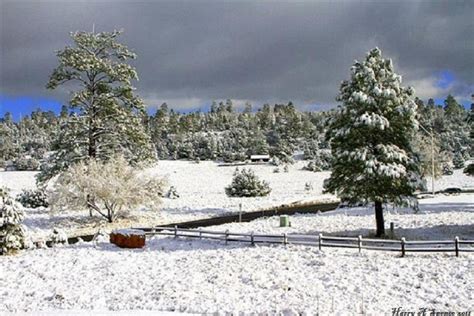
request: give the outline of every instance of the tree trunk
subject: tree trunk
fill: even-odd
[[[383,214],[383,209],[382,202],[380,201],[375,201],[375,207],[376,227],[376,237],[381,237],[385,235],[384,221]]]
[[[89,139],[88,154],[89,158],[95,158],[97,154],[96,145],[96,141],[95,136],[93,131],[90,131],[89,134]]]
[[[92,211],[93,210],[91,206],[92,203],[93,205],[93,201],[90,195],[88,194],[86,198],[87,203],[89,211],[89,216],[91,217],[93,216]]]

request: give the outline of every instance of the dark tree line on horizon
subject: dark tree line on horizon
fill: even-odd
[[[321,169],[326,169],[331,157],[328,143],[325,138],[332,111],[318,111],[306,112],[300,111],[290,102],[286,104],[265,105],[255,110],[249,102],[241,112],[235,110],[230,99],[220,102],[214,102],[208,112],[179,113],[171,108],[165,103],[152,115],[144,114],[141,121],[155,149],[158,159],[168,159],[238,161],[247,159],[250,154],[269,154],[284,163],[291,163],[294,152],[300,152],[304,160],[314,160]],[[7,161],[23,160],[22,168],[28,158],[37,162],[30,162],[34,169],[47,160],[48,153],[58,149],[58,141],[63,133],[66,122],[75,115],[64,106],[58,115],[52,111],[44,111],[39,108],[15,122],[8,111],[0,120],[0,163],[4,167]],[[471,150],[472,138],[469,134],[472,129],[472,115],[449,94],[443,105],[437,105],[431,98],[426,103],[417,98],[419,123],[435,135],[437,157],[445,164],[460,168],[465,160],[473,156]],[[429,154],[430,136],[421,129],[419,133],[421,147]]]

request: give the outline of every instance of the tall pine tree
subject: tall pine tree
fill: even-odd
[[[418,123],[415,118],[416,105],[411,98],[413,91],[410,87],[406,89],[401,86],[401,77],[395,73],[390,59],[383,59],[379,49],[375,48],[369,52],[363,62],[356,62],[351,69],[351,80],[342,82],[337,100],[342,103],[332,121],[328,135],[331,142],[332,153],[334,157],[331,176],[326,184],[326,188],[329,192],[336,193],[344,200],[351,202],[375,202],[376,236],[384,236],[383,203],[389,202],[400,203],[406,197],[411,197],[418,183],[417,159],[410,144]]]
[[[68,118],[57,141],[55,153],[48,168],[44,170],[39,179],[45,180],[67,167],[74,162],[89,158],[100,160],[107,160],[115,154],[121,153],[130,163],[155,159],[155,153],[143,124],[143,118],[145,114],[145,108],[142,100],[134,94],[131,81],[138,78],[136,70],[126,61],[137,56],[126,47],[117,41],[120,31],[98,33],[78,32],[70,34],[75,45],[66,47],[57,53],[59,64],[50,77],[47,88],[54,89],[61,85],[68,83],[73,85],[76,89],[69,103],[69,107],[75,114]]]

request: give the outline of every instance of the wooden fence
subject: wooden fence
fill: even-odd
[[[288,234],[284,233],[279,235],[246,233],[235,233],[228,231],[214,231],[197,229],[180,228],[176,227],[156,227],[146,231],[146,235],[165,235],[172,236],[176,238],[181,237],[218,240],[223,241],[227,244],[229,242],[236,242],[249,243],[254,246],[256,243],[277,244],[290,244],[312,246],[317,246],[320,250],[324,247],[345,248],[349,248],[358,249],[359,253],[363,249],[372,250],[391,251],[400,252],[403,258],[408,252],[453,252],[457,257],[462,252],[474,252],[474,240],[461,240],[457,237],[452,240],[437,240],[409,241],[404,238],[399,240],[362,238],[361,236],[355,237],[344,237],[330,236],[321,234],[317,235],[299,234]]]

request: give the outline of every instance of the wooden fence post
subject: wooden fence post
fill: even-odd
[[[229,230],[226,230],[225,235],[225,243],[227,246],[228,242]]]
[[[459,238],[457,235],[455,238],[455,249],[456,257],[459,257]]]
[[[362,245],[362,237],[360,234],[358,237],[358,245],[359,253],[361,253]]]
[[[199,238],[202,239],[202,228],[199,228]]]
[[[251,232],[251,245],[254,246],[255,245],[254,238],[254,234],[255,233]]]
[[[239,223],[243,222],[242,221],[242,203],[239,203]]]
[[[402,237],[401,240],[401,249],[402,255],[400,256],[404,257],[405,255],[405,241],[406,243],[405,237]]]
[[[283,241],[284,245],[287,245],[288,242],[287,235],[286,233],[283,233]]]
[[[322,242],[323,236],[321,232],[319,235],[319,241],[318,239],[319,243],[319,250],[322,250]]]
[[[179,236],[177,235],[178,231],[177,224],[176,226],[175,224],[174,229],[174,238],[177,238]]]

